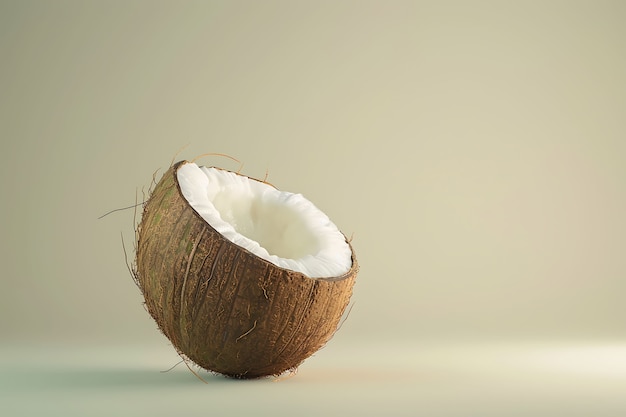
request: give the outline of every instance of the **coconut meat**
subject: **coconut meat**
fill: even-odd
[[[344,237],[335,224],[319,209],[302,195],[278,190],[270,185],[233,172],[215,168],[201,167],[193,163],[185,163],[177,170],[177,177],[181,192],[193,209],[217,231],[229,240],[258,256],[280,267],[300,272],[312,278],[336,277],[348,272],[352,265],[351,250]]]

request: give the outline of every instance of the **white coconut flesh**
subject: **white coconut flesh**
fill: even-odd
[[[335,224],[319,209],[302,195],[279,190],[265,183],[225,170],[198,166],[194,163],[186,163],[177,170],[177,177],[182,194],[193,209],[218,232],[232,242],[279,267],[303,273],[311,278],[336,277],[348,272],[352,265],[351,250],[344,237]]]

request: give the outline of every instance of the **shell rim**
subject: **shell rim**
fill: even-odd
[[[243,247],[229,240],[216,230],[209,222],[204,219],[186,199],[183,194],[178,181],[177,172],[180,167],[191,162],[186,160],[182,160],[172,165],[172,173],[178,194],[186,205],[191,209],[195,217],[221,237],[227,243],[237,247],[237,249],[263,263],[278,270],[287,271],[292,274],[296,274],[307,279],[327,281],[333,282],[347,279],[358,272],[359,267],[352,244],[340,230],[351,251],[351,265],[348,271],[338,276],[324,277],[311,277],[301,272],[279,266],[263,258]],[[232,173],[239,176],[268,185],[278,190],[274,185],[250,176],[234,171],[214,166],[209,167]]]

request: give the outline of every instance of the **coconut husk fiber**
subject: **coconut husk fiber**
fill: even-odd
[[[294,369],[326,343],[333,335],[348,304],[358,271],[357,261],[352,249],[352,268],[342,276],[312,279],[301,273],[278,267],[224,238],[193,209],[182,195],[175,172],[186,160],[171,166],[156,185],[144,207],[137,234],[135,277],[144,297],[147,309],[160,329],[180,353],[204,369],[236,378],[253,378],[278,374]]]

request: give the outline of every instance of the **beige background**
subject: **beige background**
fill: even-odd
[[[154,170],[166,168],[180,149],[177,159],[190,159],[207,152],[223,152],[242,160],[247,175],[265,177],[281,189],[302,193],[324,210],[353,241],[361,267],[349,319],[318,359],[333,369],[333,349],[367,376],[368,363],[404,354],[419,365],[420,352],[406,346],[494,342],[623,343],[626,339],[626,37],[626,3],[617,1],[404,1],[217,1],[195,2],[131,1],[0,1],[0,136],[2,143],[0,345],[23,353],[31,348],[58,350],[134,346],[172,353],[146,312],[126,267],[120,233],[130,250],[133,236],[133,209],[98,218],[107,211],[132,204],[150,183]],[[212,157],[201,162],[236,168],[228,159]],[[159,370],[176,362],[171,356],[154,362]],[[111,363],[132,356],[109,354]],[[370,352],[373,356],[356,358],[353,352]],[[372,392],[385,392],[383,387],[368,385]],[[307,381],[304,369],[294,380]],[[375,372],[372,381],[386,381]]]

